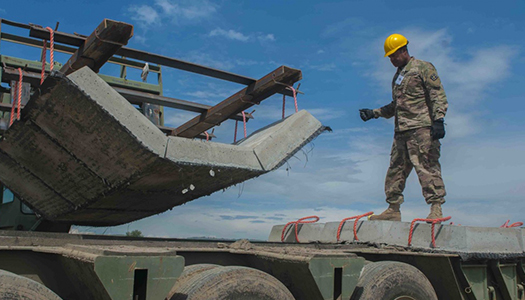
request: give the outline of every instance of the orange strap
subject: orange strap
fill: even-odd
[[[295,238],[298,243],[299,243],[298,234],[298,224],[314,223],[320,220],[318,216],[307,216],[309,217],[300,218],[299,220],[290,222],[285,225],[282,232],[281,237],[281,241],[284,242],[284,238],[285,232],[289,225],[294,224],[295,226]],[[309,219],[314,219],[316,220],[305,221]]]
[[[369,212],[364,214],[350,217],[342,220],[339,225],[337,233],[337,241],[339,241],[342,228],[345,222],[349,220],[355,219],[353,228],[354,236],[354,240],[358,241],[359,240],[357,236],[357,224],[359,219],[365,217],[369,216],[373,214],[373,212]]]
[[[50,71],[52,71],[54,66],[54,32],[52,28],[48,27],[45,28],[50,32]],[[46,56],[47,48],[47,43],[45,39],[43,42],[42,55],[42,59],[41,57],[42,63],[41,78],[40,85],[42,85],[45,77]]]
[[[20,118],[21,102],[22,92],[23,76],[22,69],[18,67],[19,77],[19,81],[11,88],[14,88],[16,93],[14,98],[13,100],[10,117],[10,121],[9,126],[13,125],[14,119],[15,107],[17,107],[18,108],[17,113],[17,120],[20,120]]]
[[[431,227],[432,243],[433,248],[437,247],[436,246],[435,239],[435,233],[434,235],[435,229],[435,224],[450,220],[451,216],[448,217],[435,219],[414,219],[411,223],[410,231],[409,233],[408,246],[410,246],[412,241],[413,232],[415,223],[419,221],[432,223]]]

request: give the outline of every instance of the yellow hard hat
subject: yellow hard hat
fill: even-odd
[[[392,54],[398,50],[400,48],[408,44],[408,40],[402,35],[398,34],[393,34],[386,38],[384,45],[385,54],[385,58],[386,57]]]

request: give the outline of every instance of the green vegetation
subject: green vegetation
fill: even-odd
[[[134,230],[130,232],[128,232],[130,231],[126,232],[126,236],[133,237],[143,237],[143,235],[141,231],[139,230]]]

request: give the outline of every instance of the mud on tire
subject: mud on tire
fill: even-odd
[[[395,300],[399,299],[406,300],[438,300],[433,287],[424,274],[416,268],[408,264],[392,261],[374,262],[366,265],[359,279],[358,284],[352,295],[351,300]]]
[[[61,298],[42,284],[22,276],[21,276],[0,269],[0,300],[61,300]]]
[[[237,266],[229,266],[225,267],[215,267],[202,271],[202,268],[196,267],[200,271],[194,272],[192,276],[186,277],[174,287],[172,296],[170,300],[224,300],[228,299],[245,300],[294,300],[294,298],[287,288],[279,281],[271,275],[255,269]]]

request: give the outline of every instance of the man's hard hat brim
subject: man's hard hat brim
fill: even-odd
[[[408,45],[408,40],[406,43],[395,48],[391,50],[384,55],[384,57],[387,57],[391,55],[401,48],[407,45]]]

